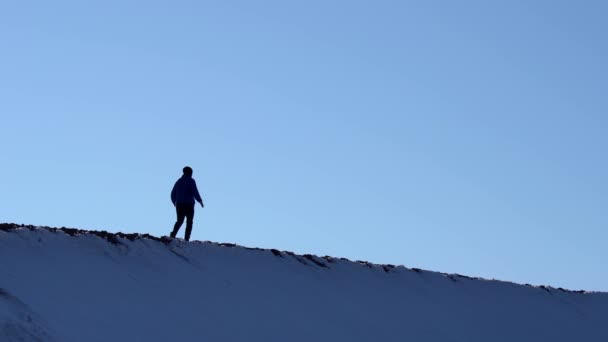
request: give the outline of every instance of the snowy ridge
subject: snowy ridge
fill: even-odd
[[[37,227],[12,224],[0,224],[0,341],[285,341],[401,341],[409,339],[420,341],[608,341],[608,294],[541,287],[427,271],[401,266],[383,265],[326,256],[300,255],[285,251],[242,247],[237,245],[195,241],[187,242],[143,234],[127,234],[64,228]]]
[[[200,244],[210,244],[221,247],[236,248],[242,248],[246,250],[268,252],[279,257],[291,257],[304,265],[310,266],[315,265],[322,268],[331,268],[331,264],[338,260],[355,264],[372,269],[381,270],[387,273],[403,270],[420,273],[429,272],[442,275],[453,281],[458,281],[459,278],[473,280],[502,282],[529,287],[539,288],[549,292],[554,291],[558,291],[576,293],[582,294],[587,293],[594,293],[594,291],[576,290],[565,289],[560,287],[556,288],[544,285],[536,286],[528,284],[520,284],[493,279],[490,280],[478,277],[472,277],[454,273],[447,273],[431,271],[415,268],[408,268],[402,265],[396,266],[392,264],[377,264],[367,261],[358,260],[354,261],[344,258],[337,258],[329,256],[325,256],[321,257],[309,254],[299,255],[289,251],[282,251],[275,249],[267,249],[241,246],[233,243],[219,243],[207,241],[192,241],[189,243]],[[10,223],[0,223],[0,231],[10,232],[19,229],[27,229],[34,231],[42,229],[54,232],[62,232],[71,236],[87,234],[94,235],[106,240],[113,245],[126,245],[120,241],[123,239],[131,241],[142,239],[148,239],[160,242],[166,245],[170,245],[173,240],[167,237],[157,237],[149,234],[129,233],[124,233],[120,232],[114,233],[103,231],[78,229],[76,228],[36,226]],[[174,242],[186,243],[179,239]]]

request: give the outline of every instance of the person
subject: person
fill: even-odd
[[[177,180],[171,192],[171,200],[176,209],[177,219],[170,237],[175,238],[185,219],[186,219],[185,241],[189,241],[192,229],[193,223],[195,200],[204,208],[204,204],[197,188],[195,180],[192,177],[193,171],[191,167],[187,166],[183,168],[183,176]]]

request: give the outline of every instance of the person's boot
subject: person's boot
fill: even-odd
[[[172,238],[176,238],[177,233],[179,229],[180,228],[176,226],[178,225],[176,224],[173,229],[171,233],[170,232],[170,237]]]

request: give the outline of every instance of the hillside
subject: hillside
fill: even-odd
[[[246,248],[230,244],[162,239],[153,236],[0,224],[0,341],[373,341],[510,341],[608,341],[608,294],[540,287],[433,272],[390,265],[379,265],[329,257],[303,256],[283,251]]]

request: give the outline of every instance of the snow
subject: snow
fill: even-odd
[[[208,242],[160,241],[151,237],[105,236],[98,233],[78,232],[29,227],[10,227],[4,226],[0,233],[0,341],[349,341],[608,341],[608,294],[569,291],[547,287],[536,287],[384,265],[376,265],[326,257],[300,256],[291,253],[223,245]]]

